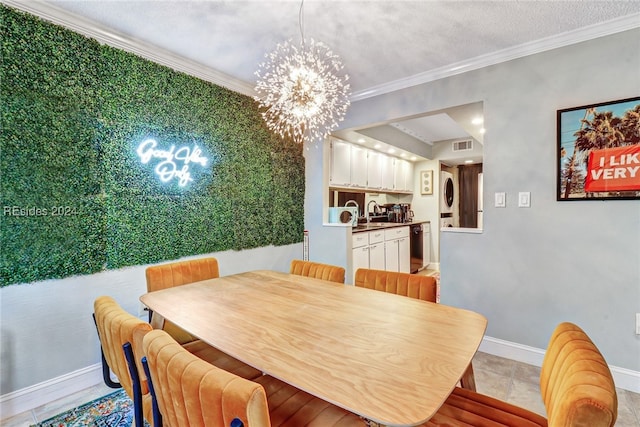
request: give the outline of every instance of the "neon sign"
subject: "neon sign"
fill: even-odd
[[[157,148],[158,142],[153,139],[145,139],[138,147],[136,151],[141,160],[142,164],[147,164],[153,159],[161,159],[162,161],[157,164],[154,170],[160,181],[165,183],[174,179],[178,181],[178,185],[182,187],[193,181],[190,171],[190,167],[195,164],[205,167],[209,159],[202,156],[202,151],[195,143],[192,147],[184,146],[177,149],[173,144],[168,151]]]

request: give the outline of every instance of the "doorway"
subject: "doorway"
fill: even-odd
[[[482,182],[480,178],[483,170],[483,165],[481,164],[463,165],[458,166],[459,188],[460,199],[459,200],[459,220],[460,222],[459,227],[464,228],[480,228],[479,220],[479,216],[482,212],[481,200],[480,195],[482,194],[481,183]]]

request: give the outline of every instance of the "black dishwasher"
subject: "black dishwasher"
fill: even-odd
[[[414,224],[410,226],[410,272],[414,273],[418,272],[423,265],[423,224]]]

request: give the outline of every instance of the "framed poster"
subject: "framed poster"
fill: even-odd
[[[425,170],[420,172],[420,186],[422,195],[433,195],[433,170]]]
[[[585,200],[640,199],[640,97],[557,110],[557,201]]]

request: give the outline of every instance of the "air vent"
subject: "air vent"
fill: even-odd
[[[453,142],[453,150],[454,152],[461,151],[465,151],[472,150],[473,148],[473,141],[471,140],[464,140],[462,141],[457,141]]]

